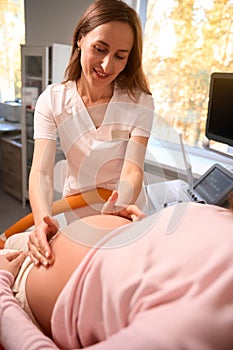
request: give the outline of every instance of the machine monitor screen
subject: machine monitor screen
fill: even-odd
[[[229,195],[233,189],[233,173],[227,169],[218,164],[214,164],[206,173],[199,178],[193,188],[206,202],[210,204],[221,205],[227,202]]]
[[[209,99],[207,119],[206,126],[206,135],[209,140],[212,140],[226,144],[233,147],[233,73],[214,73],[211,75],[210,84]]]

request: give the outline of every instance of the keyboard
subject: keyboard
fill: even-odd
[[[177,179],[177,180],[156,183],[147,185],[146,189],[150,203],[152,206],[152,211],[156,211],[160,210],[165,207],[181,202],[186,202],[193,201],[202,203],[206,203],[201,196],[194,191],[189,185],[188,183],[182,180]]]

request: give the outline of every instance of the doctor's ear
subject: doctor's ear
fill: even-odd
[[[80,53],[81,50],[79,45],[77,41],[77,51],[79,55]]]
[[[77,41],[77,47],[80,49],[82,38],[82,36],[80,36]]]

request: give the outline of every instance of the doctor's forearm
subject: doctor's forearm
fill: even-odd
[[[50,176],[43,175],[43,174],[32,171],[30,175],[29,182],[29,194],[30,202],[34,218],[35,225],[39,225],[45,216],[51,216],[52,214],[53,191],[53,182]]]
[[[120,180],[118,186],[118,196],[117,205],[127,205],[135,203],[140,193],[142,187],[144,170],[144,163],[147,143],[148,139],[144,137],[132,137],[128,144],[125,155],[125,159],[121,174]]]
[[[140,193],[142,187],[143,175],[141,171],[131,171],[130,175],[126,176],[123,176],[120,180],[118,187],[118,199],[116,204],[119,205],[125,205],[134,204],[136,201]]]

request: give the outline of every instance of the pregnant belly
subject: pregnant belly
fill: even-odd
[[[67,238],[62,234],[58,232],[51,245],[52,249],[55,255],[55,261],[53,267],[45,268],[44,266],[36,267],[32,267],[26,281],[26,294],[29,305],[34,316],[41,328],[47,335],[51,335],[50,324],[51,315],[56,301],[61,291],[67,282],[73,272],[77,267],[90,249],[89,247],[80,245]]]
[[[29,305],[34,316],[43,331],[49,336],[51,336],[50,322],[53,309],[57,299],[61,291],[69,279],[71,275],[91,248],[90,246],[79,243],[75,240],[68,238],[63,234],[59,232],[52,241],[51,248],[55,256],[55,261],[52,267],[46,268],[43,266],[37,267],[33,266],[27,277],[26,284],[26,294]],[[96,233],[97,240],[102,237],[99,234],[100,230],[105,234],[115,228],[123,225],[129,223],[129,221],[118,216],[106,215],[98,215],[85,218],[74,224],[77,231],[78,236],[79,226],[83,229],[83,222],[88,225],[86,227],[87,233],[91,231]]]

